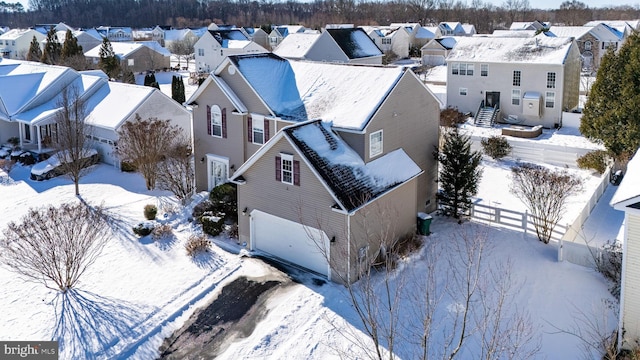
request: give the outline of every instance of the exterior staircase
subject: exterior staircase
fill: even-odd
[[[486,127],[492,127],[493,123],[494,113],[496,109],[492,107],[482,107],[476,115],[474,120],[474,124],[477,126]]]

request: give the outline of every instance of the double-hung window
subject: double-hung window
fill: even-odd
[[[214,104],[211,108],[211,135],[217,137],[222,137],[222,113],[220,107]]]
[[[382,153],[383,151],[383,130],[379,130],[370,134],[370,152],[369,156],[374,157]]]
[[[512,95],[511,99],[512,105],[520,105],[521,91],[520,89],[512,89]]]
[[[554,108],[555,104],[555,92],[546,92],[545,95],[545,107],[548,108]]]
[[[513,71],[513,86],[521,86],[521,72],[522,71],[517,70]]]
[[[488,75],[488,64],[481,64],[481,74],[479,74],[483,77],[487,77]]]
[[[285,154],[281,154],[281,182],[293,185],[294,181],[293,164],[293,155]]]

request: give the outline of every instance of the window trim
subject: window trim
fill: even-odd
[[[219,138],[223,138],[223,134],[222,113],[222,109],[217,105],[212,105],[211,108],[211,136]],[[215,129],[219,127],[219,135],[216,134]]]
[[[522,74],[521,70],[514,70],[513,72],[512,81],[512,85],[515,86],[521,86],[521,82]]]
[[[511,104],[515,106],[519,106],[521,103],[520,98],[521,100],[521,90],[519,89],[512,89],[511,98]]]
[[[549,92],[545,92],[545,108],[555,108],[555,92],[547,91]],[[551,101],[548,100],[551,99]],[[548,105],[551,104],[551,106]]]
[[[265,121],[264,116],[260,115],[252,115],[252,127],[251,131],[252,135],[252,139],[251,140],[253,144],[259,145],[263,145],[265,142],[265,132],[264,125]],[[256,134],[260,134],[261,136],[262,141],[260,142],[256,142]]]
[[[475,65],[473,64],[467,64],[467,76],[472,76],[474,75]]]
[[[554,72],[547,72],[546,87],[548,89],[555,89],[556,87],[556,78],[557,80],[556,73]]]
[[[280,163],[281,163],[280,167],[281,177],[280,175],[281,182],[290,185],[294,185],[294,156],[290,154],[280,153]],[[289,163],[290,167],[289,170],[285,169],[285,162]],[[285,181],[285,177],[286,173],[289,177],[290,181]]]
[[[451,74],[454,75],[458,75],[459,73],[459,63],[452,63],[451,68]]]
[[[384,138],[383,129],[370,133],[369,138],[369,157],[372,158],[381,155],[384,151]],[[374,140],[374,135],[376,138],[379,133],[379,140]]]

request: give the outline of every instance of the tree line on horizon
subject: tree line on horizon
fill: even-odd
[[[490,33],[496,29],[508,28],[512,22],[537,20],[567,25],[581,25],[592,20],[630,20],[640,18],[640,8],[626,5],[592,8],[577,0],[565,1],[556,9],[535,9],[529,4],[529,0],[506,0],[499,6],[480,0],[472,0],[470,5],[462,1],[446,0],[365,0],[361,1],[351,0],[276,1],[272,0],[253,1],[249,0],[91,0],[29,0],[29,11],[0,1],[0,25],[12,28],[25,28],[40,24],[47,24],[63,22],[71,26],[86,28],[104,25],[116,26],[149,27],[157,25],[165,25],[177,28],[205,26],[213,22],[219,24],[231,24],[244,27],[262,27],[274,24],[299,24],[318,30],[327,24],[338,23],[348,23],[356,25],[387,25],[393,22],[419,22],[424,25],[446,21],[453,21],[474,24],[478,33]]]

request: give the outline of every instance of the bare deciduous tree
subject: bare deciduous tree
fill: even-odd
[[[351,282],[340,265],[328,257],[332,272],[344,283],[346,293],[362,325],[362,329],[374,346],[362,339],[361,334],[334,324],[334,328],[368,358],[381,360],[402,357],[417,359],[447,359],[462,358],[471,354],[483,359],[510,358],[524,359],[534,357],[540,349],[539,341],[527,311],[514,306],[512,298],[517,294],[520,286],[512,276],[510,261],[496,262],[488,260],[485,255],[492,252],[488,237],[476,224],[463,224],[448,242],[423,242],[418,238],[400,234],[395,225],[395,210],[375,204],[368,204],[356,227],[375,230],[364,232],[363,239],[355,239],[352,234],[352,244],[370,243],[372,256],[366,256],[357,281]],[[310,229],[307,234],[326,255],[326,250],[316,231]],[[348,245],[334,243],[331,247],[332,256],[339,252],[344,253]],[[327,225],[319,217],[312,227],[320,230]],[[352,245],[351,254],[359,254],[359,245]],[[410,254],[422,245],[419,254]],[[409,348],[398,344],[413,344]],[[342,349],[335,349],[342,354],[346,354]],[[418,257],[421,265],[415,263]],[[300,208],[301,219],[304,211]]]
[[[182,40],[176,41],[171,42],[168,47],[168,50],[178,58],[178,66],[181,66],[181,60],[185,60],[187,68],[189,65],[189,61],[194,58],[194,46],[197,39],[187,37]]]
[[[91,126],[86,123],[86,103],[81,97],[78,90],[74,88],[65,88],[62,92],[57,105],[60,109],[56,115],[55,132],[53,139],[53,145],[56,150],[56,155],[60,162],[60,170],[64,173],[74,182],[75,188],[75,195],[79,195],[79,182],[82,175],[84,175],[84,169],[93,161],[91,157],[92,150],[90,149],[91,141],[87,135],[90,135]]]
[[[192,148],[188,138],[183,136],[174,139],[173,143],[166,153],[165,159],[158,164],[157,183],[160,189],[171,191],[177,198],[183,202],[191,196],[195,189],[195,173]]]
[[[146,182],[147,189],[151,190],[155,188],[158,177],[158,164],[164,160],[167,154],[168,149],[171,149],[174,141],[182,135],[182,129],[175,125],[171,125],[170,120],[160,120],[156,118],[142,119],[137,113],[135,121],[126,121],[118,131],[119,139],[117,152],[122,160],[130,163],[141,172]]]
[[[555,227],[560,220],[565,210],[567,199],[582,190],[582,180],[563,170],[553,171],[543,166],[525,163],[512,168],[512,175],[511,192],[523,202],[531,213],[536,233],[539,240],[548,243]]]
[[[52,206],[38,209],[33,208],[23,217],[19,223],[11,222],[4,231],[0,244],[0,260],[5,267],[27,279],[42,283],[48,288],[60,290],[64,293],[73,288],[78,282],[80,278],[99,256],[108,238],[108,234],[101,208],[92,208],[80,202],[76,204],[67,203],[57,207]],[[51,287],[52,282],[57,287]]]

